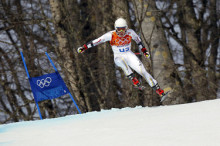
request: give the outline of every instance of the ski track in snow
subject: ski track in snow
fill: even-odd
[[[119,109],[103,110],[100,112],[91,112],[83,114],[74,115],[58,118],[33,121],[27,121],[0,125],[0,146],[220,146],[220,99],[212,100],[187,104],[153,107],[145,107],[127,108]]]

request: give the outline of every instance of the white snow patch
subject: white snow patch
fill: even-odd
[[[100,112],[92,112],[79,115],[75,115],[52,119],[48,119],[36,121],[31,121],[14,123],[2,125],[0,127],[0,145],[15,146],[70,146],[74,145],[79,146],[219,146],[220,140],[220,99],[187,104],[169,106],[151,107],[142,107],[118,109],[107,110],[103,110]]]

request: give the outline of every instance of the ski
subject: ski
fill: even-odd
[[[142,86],[142,85],[137,88],[140,90],[144,90],[145,88],[145,86]]]
[[[159,102],[162,102],[166,99],[168,95],[171,91],[171,90],[164,93],[163,94],[161,97],[161,101]]]
[[[135,86],[133,87],[140,90],[144,90],[145,88],[146,87],[141,85],[139,86]]]

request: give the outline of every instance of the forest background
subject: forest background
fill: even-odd
[[[0,118],[0,123],[7,123],[28,120],[34,120],[39,119],[39,117],[30,86],[19,51],[23,51],[29,72],[31,77],[39,76],[48,73],[55,72],[44,52],[48,52],[59,71],[82,112],[98,111],[105,109],[141,106],[150,106],[168,105],[188,103],[219,98],[220,70],[220,41],[219,37],[220,17],[220,1],[215,0],[119,0],[20,0],[0,0]],[[126,19],[130,28],[134,30],[141,38],[144,44],[151,54],[151,59],[144,58],[141,54],[137,55],[144,64],[148,72],[159,82],[160,86],[166,90],[172,90],[167,99],[161,104],[159,98],[152,90],[143,78],[137,74],[135,74],[146,88],[143,92],[132,87],[131,82],[118,67],[114,64],[112,51],[109,43],[102,44],[93,48],[87,50],[82,54],[77,54],[76,49],[86,43],[99,37],[105,33],[114,29],[114,21],[121,16]],[[76,114],[77,110],[68,95],[59,98],[40,102],[39,104],[43,118],[48,118],[59,117],[71,114]],[[133,52],[139,53],[139,49],[134,41],[132,47]]]

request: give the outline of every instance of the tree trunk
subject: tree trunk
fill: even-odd
[[[146,47],[147,47],[151,54],[151,65],[153,72],[153,77],[157,80],[159,84],[165,91],[173,89],[173,92],[169,94],[167,100],[163,103],[168,104],[175,104],[182,103],[184,102],[183,97],[183,93],[182,88],[180,85],[179,77],[175,68],[174,61],[172,60],[172,56],[168,46],[168,43],[166,39],[164,30],[162,28],[162,24],[160,18],[160,17],[157,13],[156,2],[152,0],[151,0],[146,3],[142,1],[136,1],[137,7],[136,17],[140,18],[139,19],[139,24],[141,28],[142,36],[143,39]],[[158,101],[154,101],[152,102],[156,102]]]
[[[66,77],[66,82],[68,82],[70,84],[72,92],[74,93],[75,97],[77,100],[79,106],[81,106],[82,113],[83,112],[85,112],[85,106],[86,108],[84,101],[83,101],[78,88],[77,85],[76,79],[77,79],[75,71],[74,73],[73,62],[73,54],[72,50],[69,46],[68,41],[65,30],[63,30],[62,24],[62,20],[63,16],[61,12],[61,4],[59,0],[50,0],[51,11],[53,16],[53,22],[56,29],[56,34],[59,44],[58,50],[60,54],[60,58],[64,59],[62,61],[64,69],[63,69],[65,73]]]
[[[184,29],[181,31],[185,31],[186,37],[186,43],[189,50],[188,49],[187,51],[185,47],[185,54],[184,53],[186,63],[189,63],[191,69],[192,83],[193,89],[194,87],[195,97],[196,101],[201,101],[206,99],[207,97],[206,92],[201,92],[201,90],[205,91],[207,87],[206,73],[202,66],[204,66],[204,53],[200,47],[200,43],[199,39],[200,35],[199,36],[200,29],[199,31],[200,26],[200,22],[196,19],[195,13],[193,7],[193,2],[190,0],[186,0],[179,2],[179,7],[181,7],[183,12],[182,11],[183,17],[183,25],[185,25]]]
[[[217,53],[218,48],[219,38],[219,33],[218,28],[216,23],[217,21],[217,14],[215,10],[216,10],[216,0],[210,0],[210,18],[211,22],[210,23],[212,24],[210,29],[211,33],[211,39],[210,37],[211,44],[210,55],[208,61],[208,76],[209,88],[210,92],[209,99],[215,99],[217,96],[218,84],[216,76],[216,64],[218,52]]]
[[[113,52],[112,50],[109,42],[105,42],[107,43],[97,46],[98,51],[97,52],[97,56],[99,60],[98,63],[98,73],[100,85],[103,92],[103,96],[105,101],[105,108],[110,109],[108,108],[117,107],[121,107],[121,103],[118,98],[118,92],[120,89],[119,85],[117,85],[117,81],[116,74],[115,66],[113,61],[114,59]],[[107,2],[109,1],[101,1],[98,5],[99,9],[95,12],[96,14],[96,38],[114,29],[114,23],[115,19],[113,14],[112,16],[113,8],[114,4]]]

